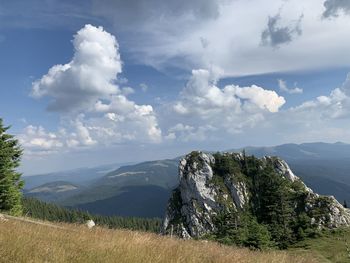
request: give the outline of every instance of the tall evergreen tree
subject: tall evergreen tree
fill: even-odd
[[[0,211],[6,211],[14,215],[20,215],[22,211],[21,199],[22,197],[21,190],[23,186],[23,181],[20,180],[21,174],[15,171],[18,166],[19,166],[22,153],[22,150],[19,144],[17,139],[15,139],[13,135],[8,134],[7,131],[10,127],[4,126],[1,117],[0,120]]]

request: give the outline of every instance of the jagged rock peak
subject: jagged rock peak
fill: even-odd
[[[277,157],[266,156],[260,159],[240,153],[222,153],[212,154],[196,151],[193,151],[180,160],[179,169],[180,185],[174,190],[169,202],[163,224],[163,233],[175,235],[183,238],[200,237],[213,233],[217,228],[216,218],[223,213],[230,213],[236,215],[238,219],[241,213],[249,211],[259,220],[265,220],[263,214],[269,205],[266,197],[272,187],[268,185],[272,179],[284,187],[285,196],[291,196],[295,199],[289,200],[294,211],[289,212],[291,216],[297,218],[305,215],[310,224],[318,228],[332,228],[350,225],[350,210],[344,208],[334,197],[320,196],[307,187],[291,170],[285,161]],[[279,199],[284,200],[284,193],[279,192],[275,195],[281,195]]]

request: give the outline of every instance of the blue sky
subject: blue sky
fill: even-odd
[[[245,1],[241,0],[145,1],[141,0],[63,1],[50,0],[42,1],[0,1],[0,116],[8,124],[12,125],[11,132],[17,135],[25,151],[21,169],[26,174],[31,174],[110,163],[137,161],[174,157],[194,149],[221,150],[251,145],[271,145],[317,141],[334,142],[338,141],[349,142],[350,84],[348,77],[350,65],[350,4],[339,0],[311,0],[305,3],[295,0],[270,0],[268,6],[264,0]]]

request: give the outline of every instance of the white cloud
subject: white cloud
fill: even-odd
[[[234,85],[230,85],[220,88],[216,85],[217,79],[217,75],[207,70],[201,69],[192,71],[192,76],[181,93],[179,100],[173,103],[173,109],[175,116],[171,113],[167,112],[168,118],[173,118],[173,122],[168,130],[168,135],[171,139],[178,138],[187,141],[191,139],[198,140],[203,140],[210,133],[218,129],[227,131],[232,134],[241,132],[246,128],[254,127],[258,123],[264,120],[265,116],[276,113],[285,104],[285,99],[277,94],[275,91],[264,89],[255,85],[248,87],[241,87]]]
[[[25,148],[25,156],[32,156],[39,155],[56,152],[64,147],[64,145],[60,138],[55,133],[47,132],[42,126],[38,126],[28,125],[25,129],[23,133],[18,136],[19,141],[21,145]]]
[[[236,0],[234,1],[211,1],[213,11],[207,16],[199,15],[193,10],[202,10],[201,6],[210,7],[208,1],[190,1],[191,4],[178,4],[181,8],[176,9],[176,4],[165,1],[150,1],[146,4],[142,1],[134,1],[125,5],[120,1],[96,1],[96,7],[99,15],[115,22],[115,30],[125,33],[125,40],[128,53],[137,62],[153,66],[163,71],[172,66],[189,70],[195,68],[209,68],[213,64],[225,70],[225,74],[229,76],[246,75],[346,66],[350,65],[350,54],[348,50],[350,43],[350,16],[341,16],[334,20],[322,19],[322,14],[324,10],[323,1],[317,0],[302,1],[298,0],[283,1],[279,0],[270,0],[267,5],[265,0]],[[270,29],[266,30],[266,25],[269,17],[273,20],[275,14],[279,14],[277,22],[270,24]],[[266,34],[266,46],[261,46],[261,35],[265,30]],[[334,0],[329,2],[349,2],[345,0]],[[289,45],[280,45],[285,43]]]
[[[100,112],[105,114],[106,118],[112,121],[108,125],[106,122],[103,126],[105,127],[112,126],[114,130],[119,131],[123,131],[124,134],[132,135],[136,138],[142,139],[147,141],[148,140],[155,142],[160,142],[162,138],[160,129],[152,106],[150,105],[138,105],[133,102],[128,100],[124,96],[118,95],[114,95],[108,104],[99,101],[95,104],[95,108],[96,112]]]
[[[124,87],[121,89],[121,93],[126,96],[131,94],[135,93],[135,90],[133,88],[129,87]]]
[[[278,79],[278,85],[280,90],[287,93],[292,94],[301,94],[303,93],[303,89],[300,88],[295,86],[294,88],[288,88],[286,81],[285,81],[282,79]]]
[[[165,111],[168,128],[162,127],[166,132],[165,138],[170,141],[181,141],[194,144],[202,142],[205,146],[215,141],[215,145],[221,145],[225,146],[224,142],[229,143],[238,143],[242,146],[246,144],[258,144],[263,145],[295,142],[299,143],[309,141],[321,141],[330,142],[350,140],[348,119],[350,118],[350,73],[341,87],[333,89],[329,95],[319,96],[294,107],[281,109],[284,102],[283,97],[278,96],[276,92],[254,86],[250,87],[241,87],[230,85],[221,88],[217,86],[215,77],[205,70],[194,71],[190,80],[182,92],[178,101],[173,104],[173,109],[176,115]]]
[[[216,80],[208,70],[192,70],[192,76],[181,94],[181,100],[176,103],[174,107],[175,111],[180,114],[187,114],[195,112],[201,115],[211,114],[210,112],[226,111],[227,110],[232,112],[238,114],[244,111],[248,112],[259,111],[278,112],[279,109],[285,102],[284,98],[280,96],[274,91],[264,89],[255,85],[248,87],[241,87],[233,85],[228,85],[221,89],[216,86]]]
[[[73,58],[69,63],[62,65],[56,65],[51,68],[48,73],[38,80],[33,83],[32,96],[39,98],[47,96],[53,99],[47,108],[52,111],[68,111],[85,108],[97,99],[102,97],[105,98],[112,94],[118,93],[118,87],[114,84],[118,73],[121,73],[122,64],[118,50],[118,44],[114,36],[105,31],[102,27],[95,27],[91,25],[85,25],[85,27],[78,31],[74,38],[73,43],[75,52]]]
[[[307,101],[296,107],[289,109],[293,113],[299,113],[306,114],[304,118],[305,120],[308,115],[312,120],[319,119],[324,120],[331,119],[346,118],[350,116],[350,74],[348,74],[347,79],[340,88],[336,88],[327,96],[320,96],[313,100]]]
[[[101,145],[106,146],[126,142],[159,142],[163,139],[156,115],[151,105],[139,105],[126,97],[136,91],[130,87],[119,88],[116,83],[118,74],[122,72],[122,64],[118,50],[118,45],[115,37],[102,29],[104,28],[85,25],[74,37],[73,43],[75,52],[71,61],[64,65],[53,66],[46,75],[33,83],[32,96],[39,98],[47,96],[53,99],[48,106],[49,110],[61,112],[61,121],[56,132],[48,132],[41,126],[37,127],[29,125],[20,136],[22,144],[29,154],[41,152],[48,153],[71,150],[82,147],[97,147]]]

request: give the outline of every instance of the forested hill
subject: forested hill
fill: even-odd
[[[107,216],[97,215],[91,214],[82,210],[70,209],[53,204],[46,203],[33,198],[23,198],[23,210],[24,215],[43,220],[51,221],[55,222],[78,223],[84,223],[91,218],[96,224],[101,226],[105,226],[109,228],[121,228],[126,229],[146,231],[158,233],[160,232],[161,219],[157,218],[149,219],[143,218],[129,217]]]

